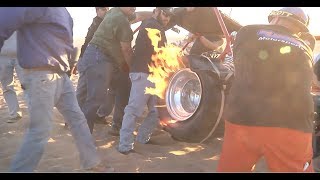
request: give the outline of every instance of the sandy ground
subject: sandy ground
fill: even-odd
[[[116,148],[119,142],[119,138],[107,134],[111,124],[96,124],[93,135],[96,141],[96,144],[103,160],[113,167],[114,167],[116,172],[215,172],[221,150],[221,146],[223,141],[223,137],[212,138],[207,142],[202,144],[178,142],[172,139],[168,133],[162,130],[159,126],[151,140],[151,144],[143,144],[135,143],[135,149],[138,153],[132,153],[128,155],[123,155],[117,152]],[[64,127],[64,121],[60,113],[55,108],[54,113],[52,133],[36,172],[78,172],[79,167],[79,161],[78,152],[72,137],[68,129]],[[20,104],[23,112],[23,117],[19,122],[12,124],[5,123],[8,117],[7,106],[0,91],[0,172],[7,172],[11,161],[21,143],[24,133],[29,122],[29,118],[26,105],[23,99],[23,93],[17,82],[16,87]],[[262,158],[255,167],[255,172],[268,172],[265,162]],[[77,77],[73,78],[74,85],[76,85]],[[317,44],[316,52],[319,52],[319,44]],[[110,123],[110,117],[107,121]]]
[[[106,125],[102,124],[95,125],[93,136],[96,140],[96,144],[103,160],[115,168],[116,172],[215,172],[216,167],[223,139],[222,137],[214,138],[203,144],[178,142],[172,139],[168,133],[162,130],[159,125],[151,139],[150,144],[143,144],[135,143],[135,149],[138,153],[132,153],[128,155],[123,155],[116,150],[119,141],[119,137],[114,137],[106,134],[110,127],[111,118],[109,117]],[[53,127],[52,132],[44,153],[36,172],[76,172],[80,168],[78,153],[73,138],[68,129],[64,127],[64,121],[62,115],[54,108]],[[29,117],[21,88],[17,82],[16,88],[18,95],[19,102],[21,106],[23,114],[23,118],[16,123],[10,124],[5,122],[9,117],[6,104],[1,94],[0,99],[0,172],[7,172],[11,161],[19,147],[23,138],[23,135],[29,122]],[[255,168],[261,171],[266,171],[262,162],[259,168]],[[77,76],[73,78],[74,85],[76,85]]]

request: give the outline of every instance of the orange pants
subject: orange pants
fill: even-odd
[[[218,172],[248,172],[252,171],[254,166],[261,157],[264,156],[270,172],[314,172],[312,165],[312,133],[306,133],[291,129],[272,127],[266,127],[248,126],[238,125],[225,121],[225,129],[224,140],[221,154],[217,169]]]

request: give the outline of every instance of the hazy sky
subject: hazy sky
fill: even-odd
[[[267,17],[271,10],[277,10],[282,7],[224,7],[218,8],[227,14],[229,14],[234,19],[243,25],[252,24],[263,24],[268,23]],[[94,7],[67,7],[67,8],[74,20],[74,34],[75,38],[84,38],[87,32],[88,28],[92,22],[92,20],[96,15]],[[320,7],[303,7],[304,10],[309,14],[310,18],[310,23],[309,28],[311,33],[315,35],[320,35]],[[177,38],[185,36],[187,32],[183,31],[179,34],[175,33],[172,31],[167,31],[168,39],[173,36]],[[137,7],[137,11],[152,11],[155,7]],[[137,23],[132,26],[133,31],[141,23]]]

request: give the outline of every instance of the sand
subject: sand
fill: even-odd
[[[162,130],[160,125],[151,139],[151,144],[143,144],[135,143],[135,149],[138,153],[132,153],[128,155],[124,155],[118,152],[116,148],[119,142],[119,137],[110,136],[106,133],[110,128],[110,123],[111,117],[108,117],[108,124],[97,124],[94,129],[93,135],[100,154],[103,160],[111,166],[114,167],[116,172],[215,172],[220,153],[223,140],[223,136],[214,138],[203,144],[179,142],[172,139],[168,133]],[[40,162],[35,172],[78,172],[80,167],[78,153],[72,137],[68,129],[64,127],[64,121],[60,113],[55,108],[54,112],[52,133]],[[0,172],[7,172],[11,161],[19,147],[21,143],[24,133],[29,122],[29,118],[25,101],[23,99],[23,94],[18,82],[16,88],[20,105],[23,113],[23,118],[16,123],[11,124],[5,123],[9,117],[6,104],[2,95],[2,90],[0,93],[0,167]],[[269,172],[265,162],[262,158],[255,167],[254,172]],[[73,78],[74,85],[76,85],[78,77]],[[319,52],[319,44],[317,44],[316,52]]]

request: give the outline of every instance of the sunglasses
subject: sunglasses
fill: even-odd
[[[163,16],[167,17],[171,17],[172,15],[169,14],[162,10],[161,11]]]

